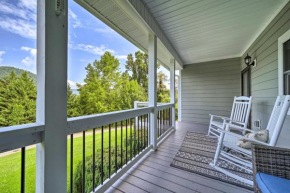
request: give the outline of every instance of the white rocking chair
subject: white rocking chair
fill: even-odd
[[[243,128],[247,128],[247,126],[249,119],[250,111],[251,107],[252,97],[241,96],[239,97],[234,97],[234,101],[233,104],[230,118],[225,117],[221,116],[213,115],[210,114],[210,121],[208,133],[209,137],[211,135],[218,137],[219,137],[220,132],[217,130],[224,128],[224,124],[226,123],[230,123],[235,125],[240,126]],[[219,118],[219,121],[215,120]],[[245,134],[245,131],[243,131],[243,134]]]
[[[275,104],[270,118],[267,127],[268,132],[269,130],[269,138],[267,143],[262,142],[254,139],[250,139],[238,134],[229,131],[229,128],[235,127],[234,128],[254,133],[255,131],[251,130],[228,123],[225,124],[225,128],[220,130],[220,135],[218,140],[218,144],[215,155],[214,160],[210,165],[219,171],[229,176],[247,184],[253,185],[253,181],[246,179],[231,172],[222,168],[217,165],[218,159],[223,160],[234,165],[251,173],[252,173],[252,161],[247,161],[231,154],[225,151],[224,147],[226,147],[236,151],[240,153],[245,157],[252,158],[252,153],[250,149],[245,149],[237,146],[237,139],[244,139],[253,143],[260,144],[268,146],[276,146],[276,144],[283,126],[288,110],[290,106],[290,95],[286,96],[278,96]]]

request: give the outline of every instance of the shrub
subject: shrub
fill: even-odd
[[[87,156],[85,159],[85,192],[91,192],[93,189],[93,156]],[[74,193],[78,193],[82,192],[83,184],[83,161],[80,161],[77,165],[75,173],[74,171],[73,187],[73,191]],[[95,185],[96,187],[101,184],[101,158],[102,160],[101,153],[101,149],[97,149],[95,155]],[[103,180],[105,181],[109,176],[109,148],[104,148],[103,167]],[[111,143],[111,174],[112,176],[115,172],[115,145]],[[117,170],[121,168],[121,147],[119,143],[117,146]],[[136,135],[136,140],[132,139],[132,157],[133,157],[137,154],[137,150],[138,138]],[[126,163],[126,151],[125,142],[126,142],[124,139],[123,146],[123,160],[122,164],[125,165]],[[127,141],[127,145],[128,155],[127,160],[130,160],[130,146],[131,142],[130,137]],[[141,140],[139,140],[140,151],[141,150],[147,146],[146,142],[141,143]],[[136,150],[134,155],[134,153],[133,149],[135,144],[135,146]]]

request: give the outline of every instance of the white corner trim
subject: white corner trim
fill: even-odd
[[[283,35],[279,37],[278,42],[278,89],[279,95],[284,95],[284,68],[283,61],[284,55],[283,48],[283,44],[290,39],[290,28],[288,31],[283,34]],[[290,115],[290,110],[289,108],[288,115]]]
[[[282,10],[288,3],[290,0],[285,0],[276,10],[274,13],[261,29],[254,37],[245,48],[244,51],[239,55],[243,56],[243,54],[245,54],[248,49],[249,49],[256,39],[258,39],[258,38],[263,32],[267,27],[274,19]]]

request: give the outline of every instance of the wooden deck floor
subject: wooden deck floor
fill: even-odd
[[[143,193],[147,192],[158,193],[176,192],[177,193],[197,192],[206,193],[220,192],[241,193],[246,193],[251,191],[229,184],[215,180],[206,177],[182,170],[170,167],[172,161],[182,142],[187,131],[191,131],[201,133],[206,133],[208,128],[204,125],[182,123],[178,123],[176,131],[171,133],[169,137],[163,141],[156,152],[150,152],[136,164],[111,187],[107,192],[114,192],[118,193],[122,192],[131,193]]]

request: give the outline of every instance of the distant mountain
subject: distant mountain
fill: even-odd
[[[4,66],[0,66],[0,79],[2,79],[6,76],[10,74],[13,69],[15,73],[18,76],[20,76],[22,72],[26,71],[25,70],[13,67]],[[35,81],[33,82],[36,82],[36,74],[32,73],[28,71],[27,72],[30,78],[31,78]]]

